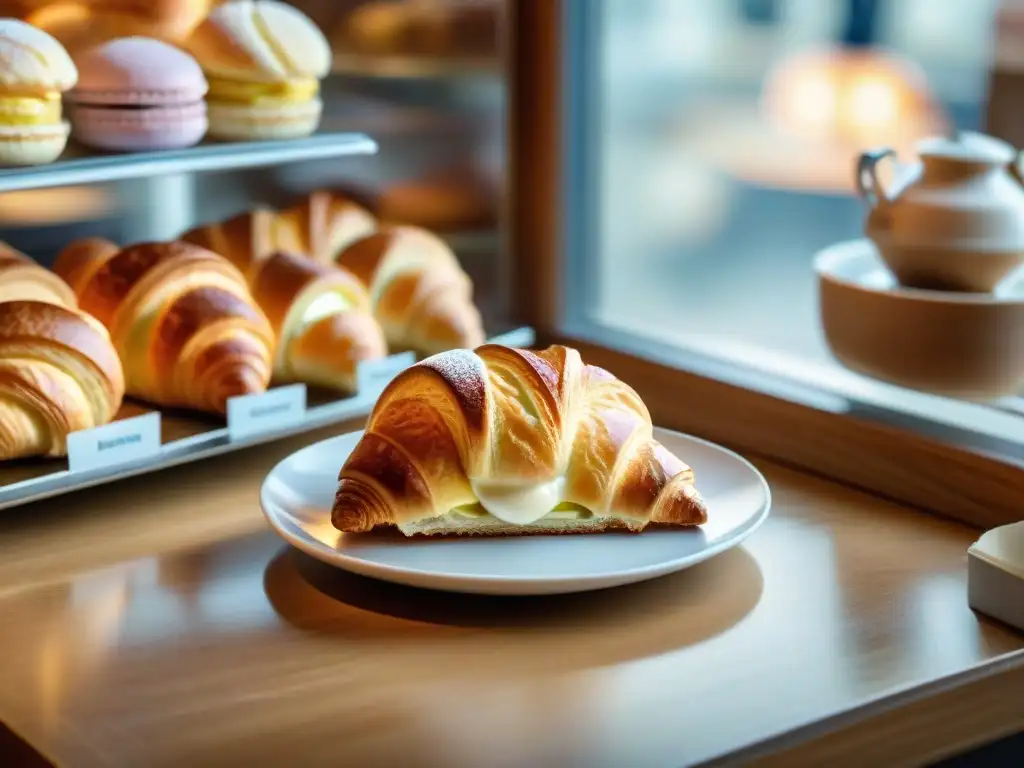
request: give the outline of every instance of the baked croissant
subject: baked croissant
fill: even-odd
[[[336,263],[355,274],[369,289],[374,307],[374,314],[381,325],[392,350],[410,349],[426,356],[455,348],[473,348],[483,343],[485,338],[481,316],[472,301],[472,282],[445,241],[425,230],[407,226],[394,226],[385,228],[351,244],[338,255]]]
[[[636,392],[601,368],[584,364],[578,352],[562,345],[535,352],[488,344],[474,351],[456,350],[431,357],[399,373],[379,398],[363,435],[342,468],[332,515],[333,526],[344,532],[364,532],[393,525],[406,535],[511,535],[545,533],[581,533],[614,530],[642,531],[648,525],[679,527],[706,523],[706,507],[694,484],[693,471],[654,439],[650,415]]]
[[[214,253],[184,242],[144,243],[120,249],[107,241],[97,240],[72,245],[59,256],[53,269],[75,287],[81,308],[95,317],[107,328],[124,366],[129,394],[159,405],[224,414],[229,397],[265,391],[271,377],[274,337],[268,320],[254,302],[239,271]]]
[[[351,243],[376,231],[378,227],[377,219],[366,209],[347,197],[327,191],[321,190],[308,194],[291,207],[279,212],[277,222],[277,236],[283,240],[291,239],[300,242],[300,252],[311,256],[317,260],[329,264],[335,261],[338,254]]]
[[[54,273],[40,266],[28,257],[5,243],[0,242],[0,302],[10,301],[19,299],[45,302],[73,308],[77,305],[75,294],[69,285]]]
[[[181,235],[179,239],[213,252],[225,258],[244,274],[248,281],[258,269],[262,261],[277,251],[302,253],[302,243],[291,236],[291,231],[277,227],[277,212],[264,208],[258,208],[237,215],[219,223],[197,227]]]
[[[385,357],[387,352],[383,333],[372,315],[369,296],[359,281],[346,271],[281,251],[262,261],[250,282],[253,297],[266,314],[278,339],[274,363],[274,377],[286,381],[297,381],[353,393],[357,387],[356,375],[359,362]]]
[[[318,261],[330,264],[338,253],[350,243],[376,230],[376,220],[367,210],[345,198],[323,190],[308,195],[292,207],[281,212],[260,208],[237,215],[223,222],[196,228],[182,235],[181,239],[208,249],[226,258],[251,279],[251,272],[259,267],[259,262],[280,251],[309,256]]]
[[[122,367],[105,328],[93,318],[74,309],[47,302],[17,300],[0,303],[0,460],[38,456],[62,456],[67,454],[67,436],[73,432],[109,423],[119,411],[125,388]]]

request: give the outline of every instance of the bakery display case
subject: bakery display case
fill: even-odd
[[[49,69],[7,59],[7,82],[28,82],[31,99],[0,92],[0,144],[8,150],[0,177],[0,345],[0,366],[8,375],[0,386],[0,509],[266,442],[367,414],[388,380],[419,357],[492,339],[529,346],[534,332],[508,323],[500,217],[504,180],[504,79],[497,61],[500,3],[288,3],[266,2],[157,3],[128,6],[38,1],[0,4],[0,21],[16,44],[32,46]],[[262,47],[265,33],[276,41],[268,53]]]
[[[931,97],[914,102],[896,77],[912,69],[850,49],[830,69],[802,49],[836,49],[848,10],[871,0],[517,0],[507,3],[510,24],[499,68],[473,44],[462,47],[452,11],[484,2],[295,0],[333,50],[320,87],[321,129],[308,138],[199,143],[195,148],[82,156],[9,172],[1,202],[0,324],[0,451],[40,449],[5,391],[12,367],[63,382],[75,424],[68,458],[23,457],[0,468],[52,472],[0,490],[0,764],[86,765],[420,765],[469,766],[928,765],[1021,730],[1024,642],[1011,601],[1020,559],[1021,455],[1007,461],[1003,444],[957,442],[838,390],[798,386],[788,358],[769,348],[774,377],[665,341],[689,332],[722,351],[734,324],[771,336],[785,308],[797,317],[818,234],[833,239],[854,205],[852,164],[829,162],[860,145],[844,83],[869,83],[904,131],[949,118],[949,78],[930,75]],[[898,34],[918,32],[947,63],[984,19],[976,0],[883,0]],[[173,10],[212,2],[80,0],[78,14],[120,29],[145,11],[153,34],[173,43]],[[309,118],[310,87],[283,67],[260,82]],[[821,115],[838,141],[775,141],[783,122],[798,135]],[[220,82],[216,90],[255,108],[269,96]],[[202,353],[221,344],[231,350],[214,376]],[[502,325],[510,283],[513,310],[533,327]],[[319,401],[318,380],[356,389]],[[323,338],[345,341],[352,354],[321,354]],[[520,349],[462,347],[494,335]],[[200,57],[207,82],[223,73],[217,58]],[[838,98],[815,100],[817,70]],[[28,293],[45,310],[13,311]],[[416,357],[447,347],[427,365],[405,367]],[[267,129],[256,108],[249,129]]]

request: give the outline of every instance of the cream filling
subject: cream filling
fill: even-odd
[[[299,380],[311,385],[337,389],[348,389],[354,387],[354,383],[339,375],[339,364],[344,361],[322,356],[298,355],[292,344],[317,323],[351,309],[353,304],[339,291],[320,294],[303,307],[301,301],[292,306],[291,314],[298,317],[294,322],[287,320],[284,325],[285,331],[280,335],[276,359],[275,374],[281,378]]]
[[[584,507],[567,502],[563,502],[543,516],[538,522],[551,521],[576,521],[589,519],[593,517],[593,513]],[[491,515],[479,504],[472,504],[451,509],[447,516],[450,519],[485,521],[489,519],[498,520]]]
[[[565,482],[561,477],[550,481],[535,483],[485,482],[471,482],[472,489],[477,498],[482,509],[492,516],[512,525],[528,525],[545,517],[558,507],[562,501]]]
[[[351,305],[340,292],[329,292],[321,294],[310,301],[300,296],[291,306],[282,325],[279,335],[275,360],[275,369],[278,375],[286,377],[294,376],[291,348],[293,341],[301,336],[316,323],[335,314],[349,309]]]
[[[314,324],[327,317],[338,314],[349,309],[352,305],[339,293],[332,292],[324,294],[314,299],[304,311],[299,326],[300,333]]]

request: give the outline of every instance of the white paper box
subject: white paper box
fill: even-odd
[[[1024,631],[1024,521],[991,530],[985,533],[968,551],[968,597],[970,606],[978,611]]]

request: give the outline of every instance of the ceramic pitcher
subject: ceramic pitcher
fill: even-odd
[[[953,138],[931,138],[918,144],[920,163],[905,165],[897,162],[892,186],[886,190],[878,175],[878,163],[887,157],[896,160],[894,150],[884,149],[862,153],[857,164],[857,188],[870,207],[865,231],[902,286],[955,291],[990,292],[1024,262],[1024,189],[1017,150],[1000,140],[982,134],[964,132]]]

